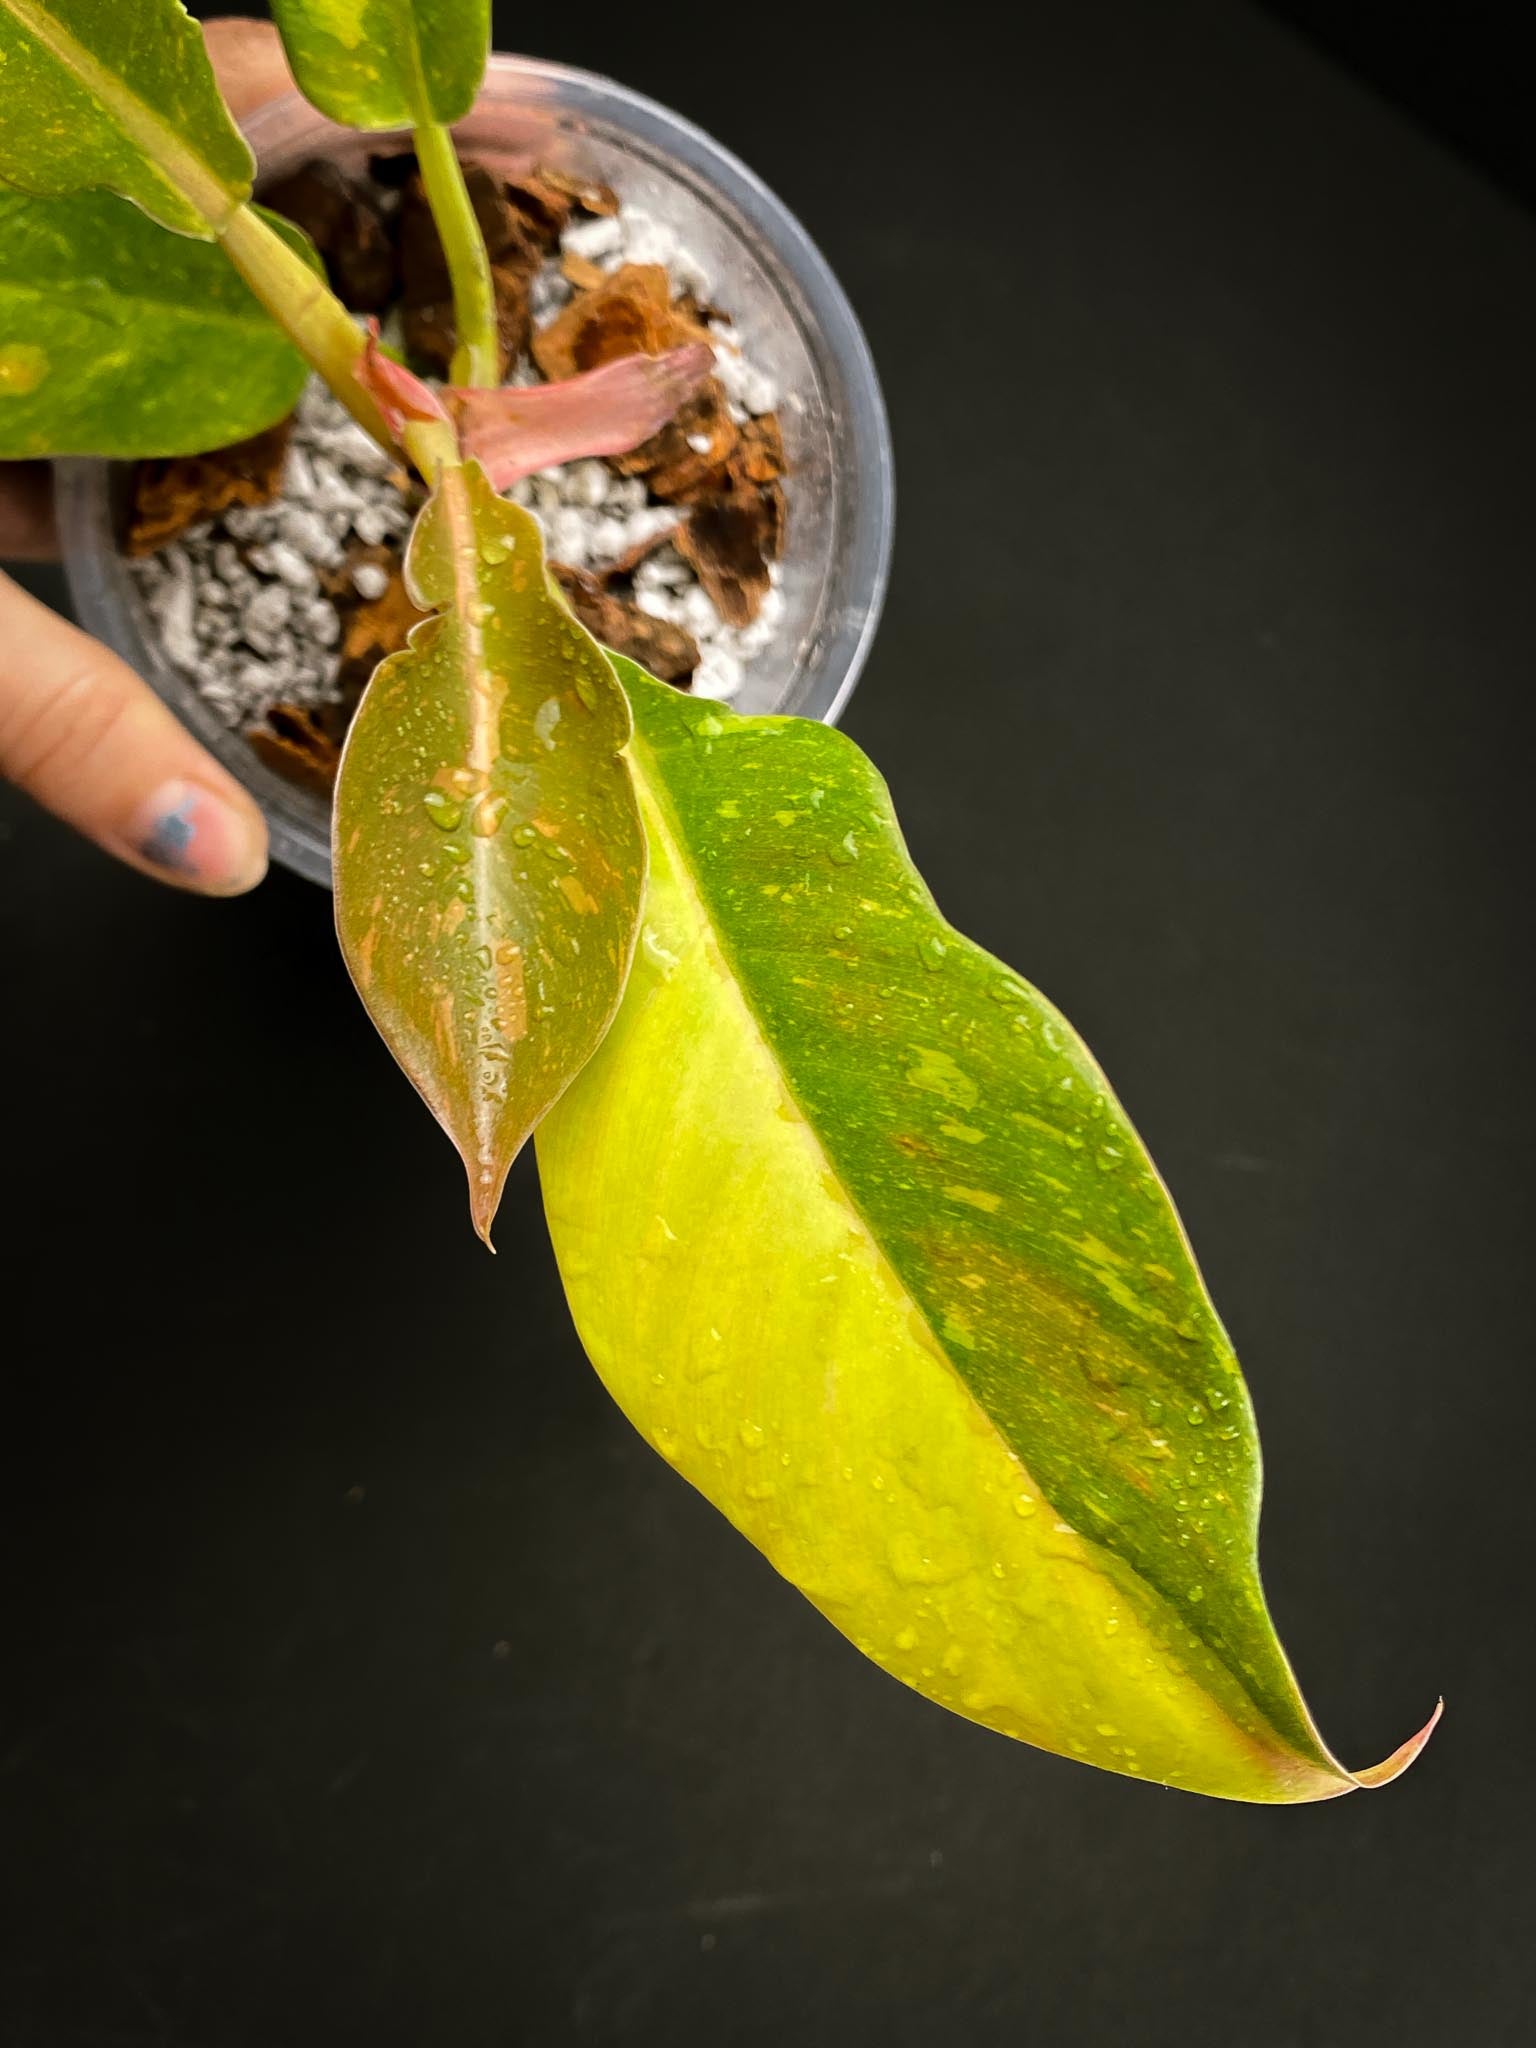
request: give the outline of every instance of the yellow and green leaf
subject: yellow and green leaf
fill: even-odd
[[[296,404],[307,374],[304,361],[217,248],[169,233],[123,200],[103,192],[50,200],[0,189],[0,459],[63,454],[129,457],[194,453],[240,440],[274,423]],[[268,215],[273,230],[312,265],[318,261],[301,231]]]
[[[457,122],[472,108],[483,75],[490,31],[489,0],[273,0],[272,11],[301,91],[323,114],[348,126],[368,130]]]
[[[645,880],[645,838],[623,749],[631,731],[627,701],[608,660],[548,586],[537,520],[495,494],[477,463],[445,465],[411,536],[405,571],[413,600],[433,615],[413,630],[409,647],[380,665],[351,726],[339,773],[334,816],[335,903],[339,937],[350,972],[378,1029],[465,1159],[475,1226],[486,1240],[512,1157],[601,1041],[618,1006],[635,941]]]
[[[636,719],[631,757],[652,853],[643,931],[629,990],[609,1036],[538,1134],[549,1224],[579,1332],[600,1374],[637,1427],[863,1651],[928,1697],[1002,1732],[1106,1768],[1212,1794],[1261,1801],[1319,1800],[1397,1774],[1424,1736],[1369,1773],[1350,1774],[1333,1759],[1309,1718],[1266,1611],[1256,1565],[1259,1453],[1246,1387],[1164,1187],[1104,1077],[1066,1020],[1036,991],[945,923],[909,861],[882,782],[851,741],[810,721],[734,717],[616,662]]]
[[[176,0],[0,0],[0,180],[43,197],[104,188],[130,200],[166,228],[204,240],[213,238],[249,194],[254,160],[220,97],[198,27]]]

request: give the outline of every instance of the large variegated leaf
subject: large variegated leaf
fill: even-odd
[[[0,0],[0,178],[29,192],[50,196],[103,187],[131,200],[164,226],[201,239],[210,239],[249,194],[254,163],[219,94],[198,28],[177,0]]]
[[[381,129],[460,121],[473,105],[483,74],[490,33],[489,0],[273,0],[272,11],[301,91],[319,109],[336,121],[361,129]]]
[[[374,1022],[465,1158],[475,1226],[486,1239],[512,1157],[602,1039],[620,999],[635,940],[645,875],[645,839],[623,750],[631,726],[625,697],[605,656],[549,589],[536,519],[494,494],[477,463],[446,467],[411,536],[405,574],[415,603],[436,614],[414,629],[409,647],[380,665],[351,726],[339,773],[334,816],[335,908],[344,957]]]
[[[101,192],[48,200],[0,189],[0,458],[69,454],[129,457],[197,452],[240,440],[272,424],[295,405],[307,373],[303,360],[217,248],[169,233],[121,199]],[[272,227],[313,263],[313,252],[299,230],[269,215]]]
[[[629,992],[607,1040],[538,1135],[547,1214],[579,1331],[599,1372],[635,1424],[856,1644],[909,1686],[1000,1731],[1107,1768],[1229,1798],[1315,1800],[1396,1775],[1424,1737],[1369,1774],[1346,1773],[1317,1735],[1274,1634],[1256,1572],[1259,1455],[1246,1388],[1164,1188],[1105,1079],[1069,1025],[1037,992],[945,923],[909,862],[880,778],[847,738],[804,720],[746,719],[681,696],[620,661],[637,725],[631,751],[652,853],[644,929]]]

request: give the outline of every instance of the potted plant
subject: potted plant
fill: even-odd
[[[1161,1181],[1092,1056],[1048,1000],[945,923],[909,861],[881,778],[851,742],[811,718],[745,715],[661,682],[588,632],[549,571],[539,518],[503,493],[558,451],[623,459],[663,429],[709,373],[696,341],[614,355],[540,391],[501,384],[491,260],[448,129],[469,112],[483,75],[487,16],[476,0],[402,6],[396,46],[361,46],[335,0],[282,0],[276,10],[302,88],[324,110],[370,130],[408,127],[452,288],[449,374],[436,383],[364,330],[327,287],[302,239],[250,207],[251,164],[176,0],[127,0],[107,18],[86,0],[0,0],[1,176],[26,195],[1,199],[13,283],[36,249],[35,331],[14,337],[1,453],[162,454],[271,424],[303,378],[287,337],[385,453],[413,502],[405,583],[422,618],[361,694],[339,765],[331,843],[338,935],[355,984],[383,1036],[464,1157],[474,1225],[486,1241],[510,1160],[534,1134],[551,1233],[577,1326],[597,1369],[639,1429],[868,1655],[927,1696],[1000,1731],[1123,1773],[1249,1801],[1314,1800],[1390,1780],[1413,1759],[1428,1728],[1371,1771],[1345,1771],[1314,1728],[1269,1621],[1257,1575],[1257,1437],[1240,1372]],[[129,245],[157,318],[128,323],[110,403],[60,248],[86,262]],[[227,257],[250,293],[223,303],[238,342],[220,378],[176,344],[225,284]]]
[[[648,222],[660,223],[728,312],[753,362],[790,401],[774,407],[785,440],[790,514],[783,558],[782,613],[745,679],[741,707],[835,719],[856,683],[881,610],[892,533],[892,457],[879,388],[859,327],[836,280],[799,224],[753,175],[699,130],[618,85],[557,64],[492,54],[475,105],[454,132],[462,156],[493,165],[546,166],[575,183],[616,193],[642,236]],[[133,484],[130,468],[83,456],[56,463],[56,501],[72,597],[80,621],[145,675],[214,754],[252,789],[266,812],[275,856],[313,880],[329,882],[330,802],[266,765],[207,693],[207,677],[172,660],[124,543]],[[280,188],[307,162],[322,156],[351,178],[367,179],[369,159],[409,149],[409,129],[363,133],[334,122],[294,95],[263,106],[244,128],[258,165],[257,190]],[[572,240],[592,224],[575,215]]]

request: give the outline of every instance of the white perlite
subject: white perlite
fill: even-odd
[[[320,382],[312,379],[299,404],[285,465],[282,496],[267,506],[232,508],[218,519],[192,529],[154,556],[131,565],[168,657],[191,677],[203,697],[232,728],[253,724],[278,701],[313,707],[336,699],[340,614],[320,589],[318,571],[338,566],[353,538],[374,544],[405,534],[411,517],[395,481],[396,465],[351,418]],[[364,588],[362,567],[353,577],[361,595],[382,595],[388,576]]]
[[[256,725],[274,703],[315,706],[338,701],[340,614],[320,588],[319,572],[338,568],[353,541],[372,546],[404,537],[410,522],[393,458],[374,443],[318,379],[311,379],[296,412],[279,498],[267,506],[236,508],[185,533],[153,557],[129,563],[167,655],[230,727]],[[651,501],[643,480],[616,476],[602,460],[584,460],[546,470],[511,487],[507,496],[537,512],[545,528],[549,558],[574,568],[598,571],[677,526],[686,511]],[[777,564],[761,613],[744,629],[727,626],[686,561],[664,543],[637,566],[633,594],[641,611],[684,627],[698,643],[701,659],[691,684],[694,695],[724,700],[740,692],[750,661],[772,641],[785,609]],[[713,279],[670,228],[639,209],[623,207],[617,216],[582,219],[565,229],[561,248],[613,271],[625,262],[665,264],[675,290],[707,300]],[[716,370],[737,421],[773,410],[780,396],[774,381],[747,361],[734,328],[716,326]],[[572,288],[553,262],[535,279],[530,301],[536,322],[544,325],[568,301]],[[365,602],[382,596],[389,581],[384,568],[368,562],[353,569],[352,586]],[[509,382],[537,382],[528,365],[519,364]]]

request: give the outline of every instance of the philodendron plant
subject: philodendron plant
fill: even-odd
[[[947,925],[909,860],[882,780],[850,740],[811,721],[738,716],[657,681],[590,638],[547,576],[538,521],[499,493],[518,474],[583,453],[620,453],[660,427],[709,367],[707,348],[630,359],[565,385],[502,391],[489,267],[448,130],[476,98],[489,34],[487,0],[275,0],[299,86],[326,115],[362,129],[410,129],[453,279],[458,351],[447,388],[433,389],[376,344],[330,293],[301,234],[250,205],[253,160],[218,95],[198,30],[174,0],[0,0],[0,454],[169,455],[235,441],[281,418],[314,368],[365,428],[412,463],[426,492],[407,550],[409,592],[429,616],[377,671],[350,728],[334,803],[335,917],[346,962],[374,1022],[466,1161],[473,1223],[486,1241],[511,1160],[534,1133],[550,1231],[578,1329],[597,1370],[639,1430],[865,1653],[926,1696],[1002,1732],[1112,1770],[1239,1800],[1312,1801],[1395,1778],[1430,1731],[1367,1772],[1342,1768],[1315,1729],[1271,1625],[1256,1570],[1259,1455],[1247,1390],[1166,1191],[1107,1081],[1067,1021],[1019,976]]]

